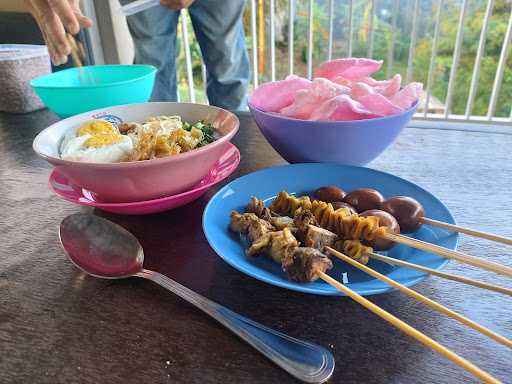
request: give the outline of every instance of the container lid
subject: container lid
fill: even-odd
[[[48,51],[46,45],[36,45],[14,44],[0,44],[0,62],[3,61],[27,59],[43,56],[48,56]]]

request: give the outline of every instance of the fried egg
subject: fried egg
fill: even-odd
[[[101,120],[93,120],[84,124],[77,129],[67,133],[61,145],[61,159],[81,162],[112,163],[130,160],[133,150],[133,143],[131,138],[125,135],[120,134],[116,127],[107,121]]]

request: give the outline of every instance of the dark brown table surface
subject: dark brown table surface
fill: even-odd
[[[59,244],[57,233],[59,222],[69,214],[90,209],[73,205],[53,195],[46,184],[51,167],[32,152],[31,143],[36,133],[58,119],[51,112],[41,111],[27,115],[0,115],[0,383],[290,383],[297,382],[200,311],[151,282],[134,279],[110,281],[88,277],[69,262]],[[221,260],[207,244],[201,228],[202,211],[215,189],[190,205],[168,212],[146,216],[122,216],[93,211],[126,227],[138,237],[145,249],[147,267],[159,271],[198,292],[252,319],[296,337],[309,340],[331,349],[336,358],[336,368],[332,383],[464,383],[477,382],[472,376],[383,321],[346,297],[320,297],[281,289],[255,280],[235,270]],[[451,210],[460,224],[512,236],[512,135],[502,133],[406,128],[395,144],[369,166],[409,179],[436,194]],[[504,381],[512,382],[512,351],[501,345],[399,293],[371,296],[374,302]],[[432,277],[415,286],[418,291],[508,337],[512,337],[512,297]],[[248,114],[241,116],[241,128],[234,142],[242,152],[242,163],[232,179],[256,170],[284,162],[264,140]],[[512,266],[512,248],[474,238],[462,236],[459,250]],[[444,270],[510,287],[511,280],[452,261]]]

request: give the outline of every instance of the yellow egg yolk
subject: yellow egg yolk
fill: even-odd
[[[84,147],[94,147],[96,148],[110,145],[118,143],[122,141],[123,137],[111,123],[107,121],[103,120],[93,120],[83,124],[77,131],[77,136],[82,136],[88,134],[92,136],[84,143]]]
[[[114,134],[118,133],[116,129],[113,124],[107,121],[103,120],[92,120],[85,123],[78,129],[77,136],[82,136],[86,134],[94,135],[99,134],[110,134],[108,133]]]
[[[110,133],[112,134],[106,134],[100,133],[102,134],[96,134],[91,137],[85,141],[84,146],[87,147],[93,147],[97,148],[114,144],[121,142],[123,140],[123,136],[120,134]]]

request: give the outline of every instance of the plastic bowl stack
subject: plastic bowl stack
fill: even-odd
[[[219,182],[236,169],[240,159],[238,150],[229,142],[238,130],[239,121],[234,113],[212,106],[198,104],[163,102],[117,106],[88,112],[59,121],[42,131],[34,140],[33,147],[36,153],[55,167],[50,179],[50,185],[55,192],[65,199],[79,204],[95,206],[115,212],[138,214],[155,212],[175,207],[191,201],[191,196],[197,198],[213,185]],[[191,122],[202,121],[211,122],[218,135],[216,140],[201,147],[180,154],[146,160],[111,163],[99,163],[65,160],[60,157],[61,144],[68,131],[76,129],[91,120],[105,120],[118,124],[122,122],[141,122],[152,116],[172,116],[177,114],[184,121]]]

